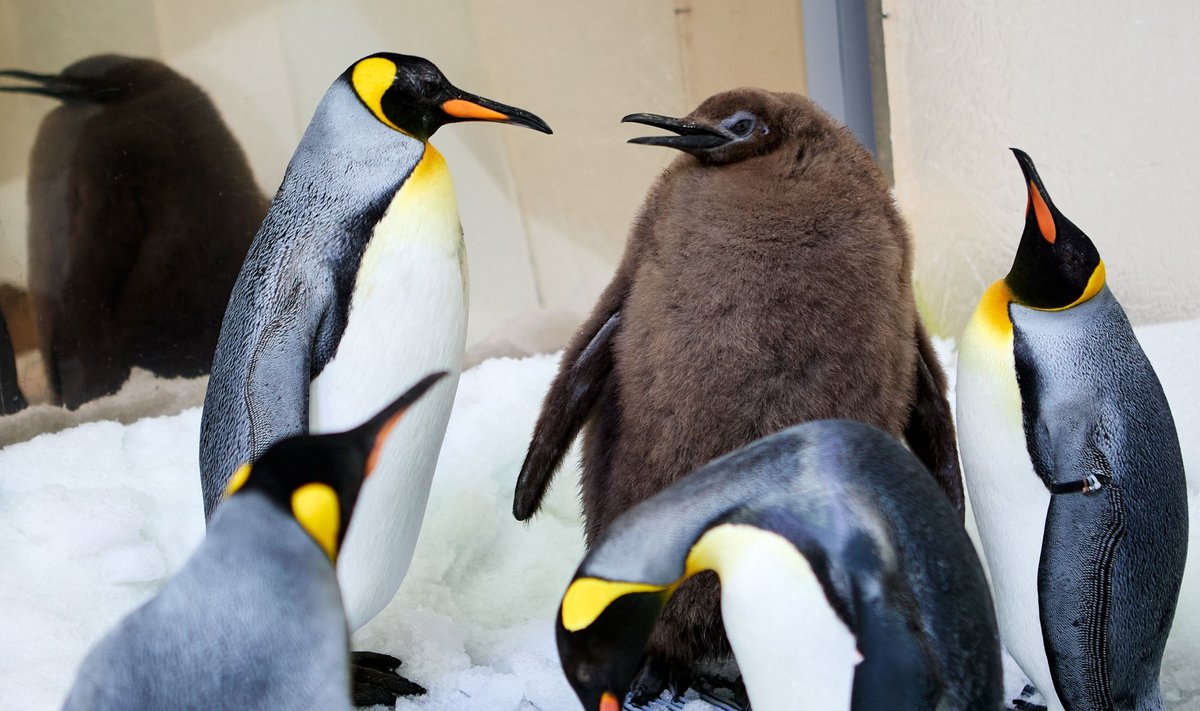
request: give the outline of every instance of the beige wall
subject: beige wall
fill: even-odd
[[[207,89],[245,149],[261,186],[272,194],[313,108],[333,78],[358,57],[383,49],[426,56],[464,89],[536,112],[556,129],[553,138],[511,127],[467,125],[445,127],[434,139],[454,172],[468,247],[472,285],[470,341],[477,341],[511,318],[541,307],[581,315],[608,279],[624,245],[626,231],[648,185],[672,156],[668,151],[624,144],[637,131],[618,122],[630,111],[684,114],[709,93],[745,82],[796,91],[804,87],[799,0],[763,0],[734,4],[721,0],[497,1],[303,0],[207,0],[201,4],[165,0],[124,0],[99,3],[70,0],[0,0],[0,66],[51,72],[92,53],[111,52],[160,58]],[[53,104],[40,97],[0,94],[0,282],[24,283],[26,161],[39,122]]]
[[[885,0],[885,34],[897,196],[918,240],[917,275],[923,303],[937,331],[957,335],[986,284],[1006,274],[1022,228],[1026,192],[1008,146],[1022,147],[1033,157],[1057,206],[1095,241],[1108,267],[1109,283],[1135,322],[1144,323],[1200,316],[1197,272],[1200,264],[1200,182],[1195,178],[1200,159],[1200,85],[1191,76],[1200,59],[1200,4],[1184,0],[1138,4],[1121,0],[1053,2],[1038,0],[968,3],[951,0]]]

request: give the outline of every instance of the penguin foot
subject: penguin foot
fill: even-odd
[[[649,654],[632,682],[628,700],[637,707],[660,698],[664,691],[668,691],[673,699],[679,699],[694,681],[694,673],[686,666],[669,662]]]
[[[356,651],[351,654],[352,699],[356,707],[382,705],[393,707],[399,697],[426,694],[425,688],[399,675],[396,671],[401,664],[400,660],[389,655],[372,652]]]

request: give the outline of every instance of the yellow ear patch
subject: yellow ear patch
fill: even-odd
[[[352,72],[351,79],[353,87],[358,96],[381,122],[393,129],[409,135],[409,134],[391,121],[384,112],[381,104],[383,95],[391,87],[397,72],[397,66],[391,61],[381,57],[369,57],[357,63]]]
[[[248,479],[252,468],[250,463],[244,463],[237,468],[232,475],[227,485],[225,492],[225,498],[230,496],[239,491]]]
[[[332,561],[336,560],[336,544],[340,526],[340,507],[337,493],[327,484],[311,483],[302,486],[293,492],[291,501],[293,514],[298,522],[321,547]]]
[[[618,598],[631,593],[656,592],[672,589],[676,585],[660,585],[614,581],[584,576],[573,581],[564,595],[562,603],[562,623],[564,628],[572,632],[576,632],[589,626]]]

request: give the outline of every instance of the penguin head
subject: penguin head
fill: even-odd
[[[659,616],[678,584],[659,585],[605,580],[578,573],[564,595],[557,618],[556,633],[560,659],[567,677],[586,711],[620,711],[626,694],[640,667],[646,644]]]
[[[1012,148],[1024,175],[1028,195],[1024,229],[1011,270],[1004,279],[1016,303],[1032,308],[1048,310],[1064,309],[1091,299],[1105,284],[1105,268],[1097,250],[1089,238],[1054,206],[1030,157],[1020,149]]]
[[[188,81],[159,61],[109,54],[87,57],[72,64],[58,74],[40,74],[19,70],[0,70],[0,76],[27,82],[26,84],[0,86],[0,91],[40,95],[60,100],[68,104],[110,104],[148,94],[166,85]]]
[[[257,491],[294,518],[322,548],[332,561],[336,559],[361,487],[377,462],[391,430],[416,401],[447,373],[439,372],[427,376],[359,427],[340,433],[320,435],[299,435],[276,442],[253,464],[243,464],[233,475],[227,487],[226,497]]]
[[[389,53],[378,53],[359,60],[346,71],[339,80],[347,82],[364,106],[384,125],[425,142],[444,124],[466,121],[489,121],[524,126],[548,134],[553,132],[544,121],[530,112],[467,93],[453,86],[434,64],[423,58]]]
[[[771,92],[755,88],[742,88],[717,94],[707,99],[684,118],[674,118],[650,113],[638,113],[625,116],[621,121],[647,125],[672,131],[679,135],[632,138],[629,143],[670,147],[689,153],[705,164],[728,164],[771,152],[787,141],[811,132],[817,125],[830,120],[811,101],[798,95]]]

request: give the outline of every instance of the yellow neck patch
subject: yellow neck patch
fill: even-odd
[[[248,479],[252,468],[250,463],[244,463],[238,467],[232,475],[227,485],[225,493],[226,498],[234,494],[241,489]]]
[[[1071,308],[1087,301],[1094,297],[1105,285],[1106,281],[1106,267],[1101,259],[1090,277],[1084,291],[1078,299],[1064,307],[1052,309],[1042,309],[1049,311],[1061,311]]]
[[[589,626],[618,598],[631,593],[659,592],[677,587],[678,583],[667,585],[613,581],[590,577],[583,577],[573,581],[564,595],[562,603],[562,623],[564,628],[572,632],[576,632]]]
[[[993,334],[999,335],[1011,341],[1013,328],[1008,308],[1009,304],[1014,300],[1012,293],[1005,281],[1002,279],[995,282],[985,291],[978,305],[972,321],[980,324]]]
[[[381,104],[383,95],[391,87],[397,72],[397,66],[391,61],[381,57],[369,57],[356,64],[351,75],[352,85],[358,96],[376,117],[380,121],[391,128],[407,135],[411,135],[392,122],[385,114]]]
[[[617,599],[630,593],[666,592],[668,597],[687,579],[701,572],[709,570],[719,571],[725,561],[738,554],[748,546],[783,545],[794,555],[798,555],[789,542],[781,536],[749,525],[723,524],[707,531],[690,550],[686,560],[684,576],[669,584],[653,584],[634,582],[612,581],[591,577],[578,578],[571,583],[562,600],[562,624],[567,631],[575,632],[587,628]]]
[[[293,514],[298,522],[321,547],[332,561],[336,561],[336,543],[340,525],[340,507],[337,494],[329,485],[320,483],[309,483],[294,491],[291,499]]]

